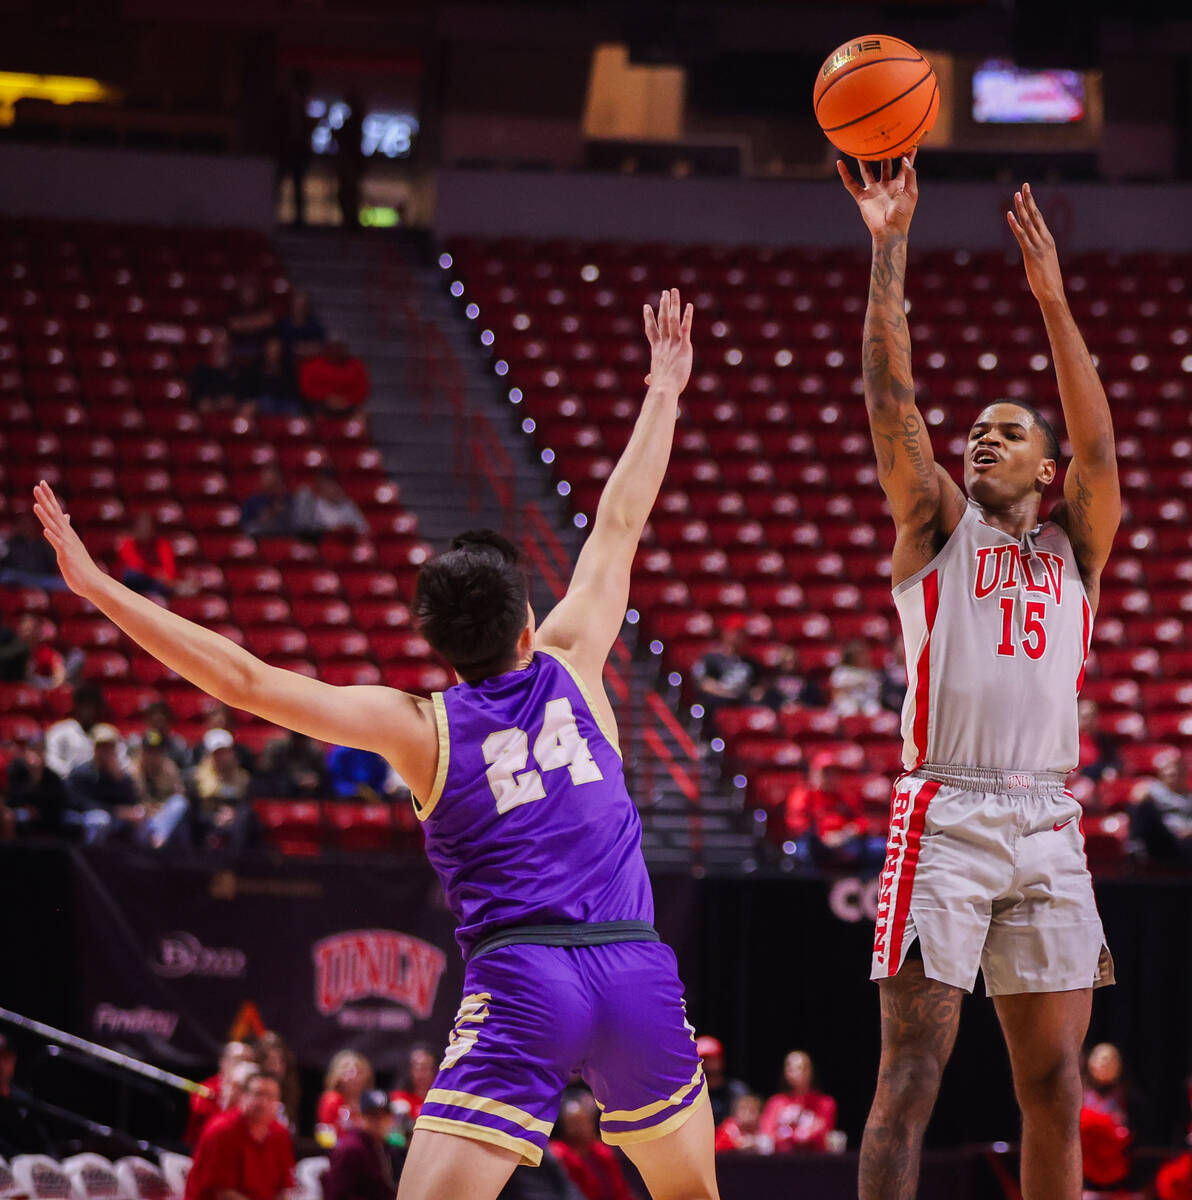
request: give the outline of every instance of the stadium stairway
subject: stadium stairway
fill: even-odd
[[[583,539],[548,469],[522,425],[523,415],[512,403],[479,329],[468,314],[466,297],[452,296],[450,271],[439,265],[428,239],[415,234],[307,230],[278,232],[277,243],[292,282],[308,291],[330,334],[341,337],[367,364],[374,385],[367,407],[373,437],[389,473],[400,487],[402,504],[417,514],[421,533],[437,547],[466,525],[502,528],[524,545],[530,529],[529,507],[536,506],[555,556],[531,562],[535,609],[541,614],[549,608]],[[719,765],[701,753],[693,738],[694,725],[683,716],[678,689],[658,690],[659,664],[651,653],[633,654],[635,629],[627,624],[618,703],[629,784],[642,813],[646,857],[655,868],[738,869],[754,861],[758,845],[740,790],[722,780]]]

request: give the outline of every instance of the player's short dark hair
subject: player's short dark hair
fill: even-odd
[[[518,562],[518,551],[506,538],[491,530],[471,530],[455,536],[449,549],[423,565],[416,582],[413,610],[419,631],[434,648],[464,680],[477,680],[510,668],[519,635],[526,624],[527,582]]]
[[[1059,464],[1061,459],[1061,451],[1059,438],[1050,422],[1039,410],[1029,403],[1018,399],[1004,399],[996,402],[1014,406],[1028,413],[1031,417],[1033,422],[1043,435],[1046,456]]]

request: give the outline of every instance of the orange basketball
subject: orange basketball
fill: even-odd
[[[837,48],[825,61],[814,84],[813,105],[817,120],[829,140],[848,155],[868,160],[896,157],[911,151],[933,127],[940,104],[939,87],[934,71],[923,55],[907,42],[887,35],[871,35],[854,39]]]

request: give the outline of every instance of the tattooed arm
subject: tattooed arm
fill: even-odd
[[[855,200],[874,239],[869,296],[863,336],[862,363],[866,402],[881,484],[887,496],[898,533],[893,558],[893,580],[896,584],[927,565],[964,512],[964,498],[958,487],[934,459],[927,428],[915,403],[909,329],[905,314],[904,291],[908,233],[918,194],[913,154],[903,160],[900,174],[894,179],[889,163],[883,162],[880,179],[875,179],[867,164],[860,163],[861,184],[854,180],[843,162],[837,163],[841,178]]]
[[[1014,198],[1015,211],[1007,214],[1010,226],[1023,252],[1028,281],[1039,304],[1049,338],[1072,455],[1064,483],[1064,501],[1053,510],[1050,517],[1066,528],[1090,594],[1095,592],[1121,518],[1121,498],[1111,413],[1098,373],[1068,305],[1055,244],[1027,183]]]

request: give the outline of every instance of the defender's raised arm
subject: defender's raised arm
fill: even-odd
[[[1028,183],[1014,198],[1014,211],[1007,213],[1008,222],[1021,248],[1028,281],[1040,307],[1051,346],[1059,392],[1072,453],[1064,484],[1064,501],[1050,516],[1066,528],[1095,605],[1100,572],[1108,557],[1121,517],[1121,499],[1111,412],[1095,366],[1067,302],[1056,247]]]
[[[566,595],[544,621],[535,639],[537,645],[564,651],[592,689],[599,683],[607,656],[620,631],[628,602],[630,573],[640,536],[655,502],[669,462],[679,398],[690,377],[693,355],[691,340],[693,309],[689,303],[684,311],[677,288],[662,294],[657,316],[647,304],[644,309],[645,332],[652,352],[647,392],[630,440],[603,489],[591,533],[580,552]]]
[[[106,575],[92,559],[50,487],[44,481],[35,488],[35,511],[56,554],[66,585],[92,603],[137,644],[176,673],[223,702],[319,740],[375,751],[385,756],[418,795],[426,796],[433,782],[435,759],[434,719],[430,704],[393,688],[377,686],[335,686],[267,664],[227,638],[167,610]]]
[[[938,535],[950,533],[963,510],[964,498],[949,476],[936,464],[925,423],[917,408],[911,366],[910,336],[905,310],[904,287],[909,229],[919,194],[913,153],[901,160],[901,169],[896,177],[889,162],[882,162],[880,178],[875,178],[868,164],[860,162],[861,182],[855,180],[842,160],[837,167],[846,189],[852,195],[873,238],[870,289],[863,336],[862,363],[867,411],[878,464],[879,481],[887,496],[899,535],[893,557],[894,583],[918,571],[936,553]]]

